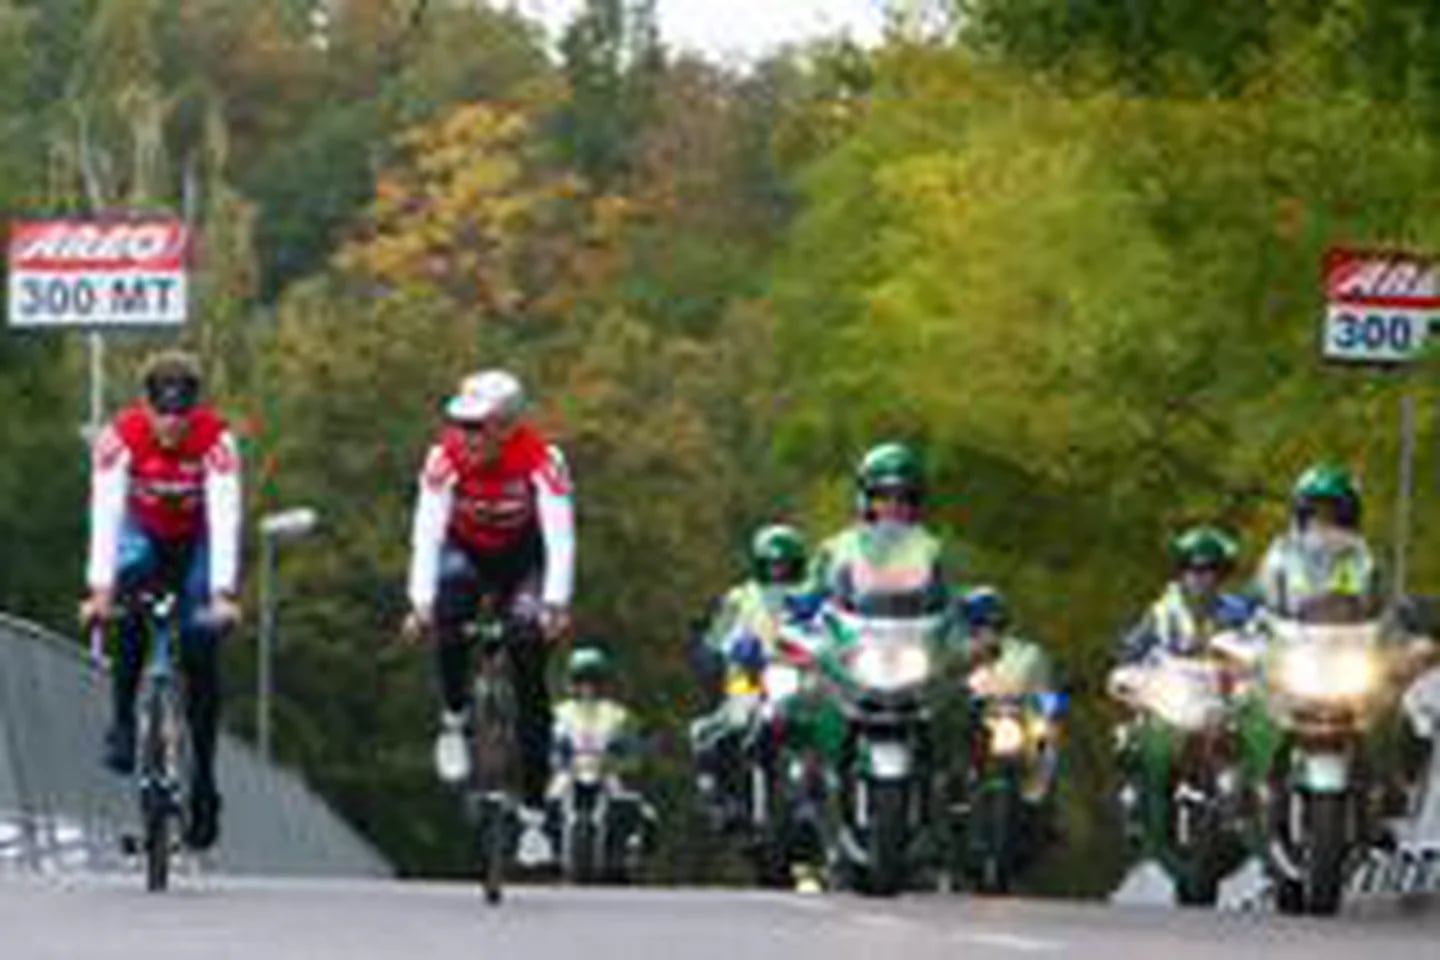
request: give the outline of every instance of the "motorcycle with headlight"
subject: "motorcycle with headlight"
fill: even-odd
[[[547,795],[547,813],[557,844],[561,872],[567,881],[578,884],[626,882],[636,874],[644,847],[645,833],[654,815],[640,794],[628,788],[621,779],[620,766],[633,747],[619,730],[598,715],[557,732],[555,747],[556,768]]]
[[[1332,622],[1272,619],[1262,663],[1264,706],[1277,741],[1266,755],[1269,761],[1261,795],[1266,816],[1266,864],[1275,886],[1277,906],[1284,912],[1330,915],[1338,911],[1349,872],[1363,852],[1368,826],[1371,779],[1365,748],[1365,735],[1393,698],[1389,661],[1378,622],[1340,615]]]
[[[1057,768],[1061,720],[1067,710],[1068,696],[1058,691],[1035,692],[1016,688],[988,664],[971,671],[967,684],[971,702],[972,730],[965,809],[966,867],[973,884],[981,893],[1009,893],[1016,874],[1034,851]]]
[[[733,708],[746,716],[741,748],[747,852],[762,886],[789,886],[797,865],[815,865],[823,861],[824,762],[806,735],[806,723],[796,721],[808,715],[807,701],[815,695],[814,657],[806,630],[796,624],[780,627],[767,655],[747,670],[737,672],[726,686]]]
[[[1133,711],[1135,717],[1123,727],[1139,780],[1139,803],[1146,854],[1156,860],[1172,879],[1177,904],[1211,906],[1217,901],[1220,881],[1244,860],[1241,778],[1236,763],[1233,698],[1243,685],[1244,670],[1220,650],[1243,641],[1226,636],[1213,639],[1204,651],[1159,654],[1142,663],[1119,667],[1110,675],[1109,694]]]
[[[922,598],[891,598],[889,605],[872,605],[862,613],[847,605],[830,604],[820,613],[827,639],[819,659],[820,672],[844,723],[843,745],[837,764],[839,824],[835,841],[837,866],[864,892],[891,896],[904,888],[914,864],[913,853],[931,818],[933,775],[930,697],[940,642],[949,621],[940,613],[929,613]]]

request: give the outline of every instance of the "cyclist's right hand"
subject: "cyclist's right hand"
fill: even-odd
[[[412,644],[419,644],[428,638],[431,632],[433,623],[433,611],[429,608],[417,608],[412,609],[407,615],[402,626],[401,633],[403,639]]]
[[[81,625],[87,628],[110,621],[113,610],[113,597],[111,591],[105,590],[92,590],[88,597],[80,604],[79,613],[79,618]]]

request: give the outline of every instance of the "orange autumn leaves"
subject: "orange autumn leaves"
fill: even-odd
[[[347,277],[386,289],[446,297],[481,314],[499,318],[564,316],[586,292],[601,286],[618,266],[617,236],[629,205],[619,198],[589,196],[577,176],[544,161],[530,114],[522,109],[484,102],[459,106],[435,122],[409,131],[398,139],[398,159],[377,179],[374,201],[357,234],[339,251],[335,263]]]

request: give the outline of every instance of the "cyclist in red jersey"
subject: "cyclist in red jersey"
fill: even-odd
[[[134,771],[136,746],[135,704],[145,653],[144,612],[131,602],[139,590],[174,589],[180,606],[179,664],[185,680],[187,718],[194,750],[186,842],[194,849],[210,847],[218,836],[220,799],[213,770],[220,701],[218,637],[239,619],[237,590],[242,502],[239,452],[228,425],[213,408],[201,402],[202,378],[197,360],[186,352],[165,351],[149,359],[143,372],[144,396],[120,411],[95,440],[93,449],[87,599],[82,606],[82,620],[87,624],[119,622],[112,690],[112,721],[106,736],[105,764],[124,776]]]
[[[521,757],[523,800],[533,811],[541,808],[548,776],[551,723],[550,699],[545,680],[549,643],[567,633],[574,574],[575,541],[572,487],[562,453],[522,416],[526,398],[518,380],[506,371],[490,370],[468,376],[446,406],[446,424],[428,453],[420,476],[413,525],[407,634],[434,636],[442,697],[440,728],[435,747],[435,763],[442,779],[458,783],[470,773],[464,734],[469,705],[471,651],[462,628],[475,617],[481,595],[498,597],[512,629],[518,633],[510,647],[518,703],[517,728]]]

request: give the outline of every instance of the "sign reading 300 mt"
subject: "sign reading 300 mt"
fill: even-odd
[[[113,221],[58,220],[18,222],[13,225],[9,245],[8,316],[14,327],[97,327],[184,324],[188,305],[187,262],[190,230],[175,218]]]
[[[1440,342],[1440,260],[1402,251],[1373,251],[1338,248],[1328,251],[1324,267],[1327,305],[1324,325],[1322,352],[1327,359],[1361,363],[1402,363],[1416,358],[1432,335]]]

